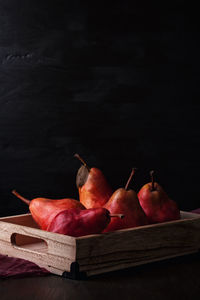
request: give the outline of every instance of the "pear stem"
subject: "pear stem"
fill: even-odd
[[[90,168],[83,159],[82,156],[81,158],[79,154],[74,154],[74,158],[75,157],[81,161],[84,166],[88,169],[89,172],[90,170]]]
[[[125,189],[126,191],[132,178],[136,170],[136,168],[133,168],[127,182],[125,186]]]
[[[124,218],[124,215],[122,214],[110,214],[110,217],[119,217],[120,219]]]
[[[30,203],[31,201],[27,199],[22,196],[15,190],[13,190],[12,193],[13,194],[24,202],[28,205],[30,205]]]
[[[150,171],[151,180],[152,186],[151,190],[154,191],[155,189],[155,184],[154,186],[155,181],[154,174],[154,170]]]

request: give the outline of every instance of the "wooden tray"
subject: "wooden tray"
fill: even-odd
[[[48,232],[38,229],[30,214],[26,214],[8,217],[0,218],[0,254],[26,259],[33,262],[42,267],[44,267],[55,274],[75,279],[87,276],[98,274],[165,259],[192,253],[198,252],[200,247],[200,215],[181,211],[181,220],[156,224],[121,230],[104,234],[91,235],[83,237],[76,238],[60,234]]]

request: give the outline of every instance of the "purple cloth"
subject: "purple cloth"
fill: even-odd
[[[200,208],[198,208],[196,209],[191,211],[191,213],[193,213],[200,214]]]
[[[43,268],[41,268],[34,263],[31,262],[23,259],[11,257],[5,256],[7,255],[1,255],[0,253],[0,278],[19,277],[41,276],[44,276],[52,273]]]

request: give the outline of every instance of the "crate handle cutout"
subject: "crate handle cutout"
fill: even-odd
[[[14,248],[16,248],[30,251],[37,252],[47,252],[48,246],[47,242],[45,240],[31,236],[26,235],[17,233],[12,233],[11,238],[11,243]]]

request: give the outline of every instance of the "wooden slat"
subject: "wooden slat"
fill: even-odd
[[[94,268],[87,269],[87,271],[82,268],[79,269],[82,271],[86,271],[88,277],[89,276],[105,273],[117,270],[128,268],[136,266],[145,264],[159,261],[172,258],[177,257],[177,253],[174,255],[170,255],[163,257],[156,258],[148,260],[146,259],[143,261],[140,260],[138,261],[133,262],[132,260],[122,261],[114,262],[111,264],[103,264],[92,267]],[[179,256],[187,255],[190,254],[195,253],[198,251],[195,249],[192,251],[179,253],[178,257]]]
[[[200,214],[193,213],[191,212],[182,211],[180,212],[181,214],[181,219],[191,219],[200,218]]]

